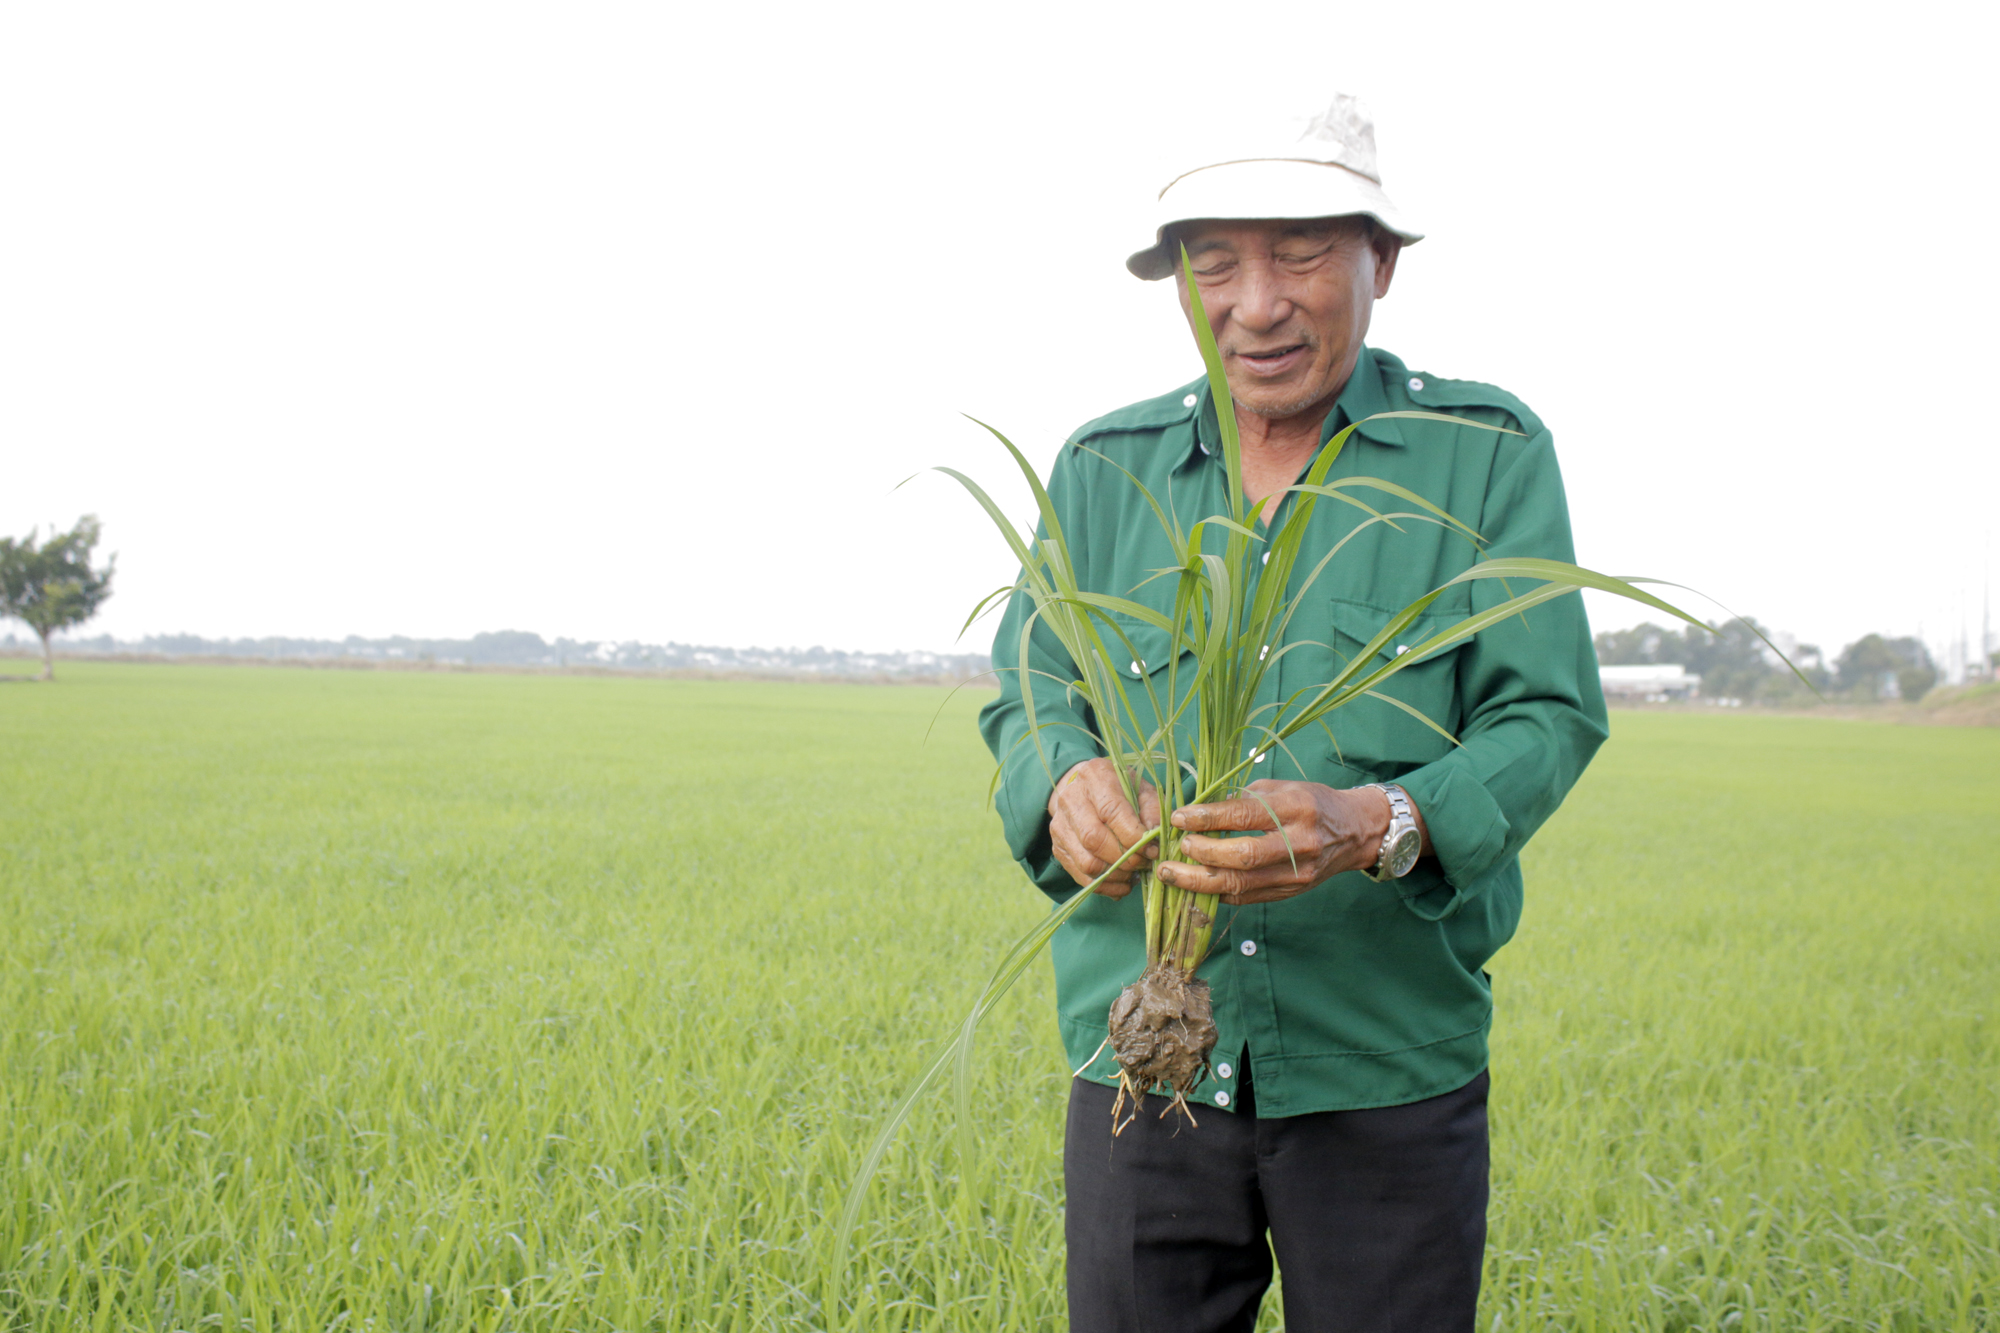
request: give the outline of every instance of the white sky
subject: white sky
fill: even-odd
[[[998,539],[943,477],[891,488],[935,462],[1003,483],[1006,460],[960,412],[1000,425],[1044,465],[1076,423],[1192,378],[1200,367],[1167,288],[1125,274],[1147,200],[1216,118],[1307,115],[1344,89],[1372,103],[1388,189],[1431,234],[1405,258],[1371,339],[1425,371],[1506,385],[1556,430],[1584,563],[1680,580],[1831,650],[1869,630],[1943,637],[1977,613],[1996,520],[1995,330],[1993,6],[1152,4],[1123,5],[10,5],[0,20],[0,532],[99,513],[120,563],[115,595],[89,632],[452,636],[509,627],[583,638],[949,649],[965,607],[1011,574]],[[1600,628],[1641,618],[1598,602]]]

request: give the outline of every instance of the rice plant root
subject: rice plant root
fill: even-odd
[[[1109,1041],[1121,1070],[1121,1092],[1113,1116],[1116,1123],[1129,1095],[1136,1109],[1139,1097],[1146,1092],[1170,1093],[1175,1107],[1192,1122],[1186,1099],[1206,1073],[1217,1038],[1208,984],[1172,962],[1164,961],[1149,966],[1115,1001],[1109,1013]]]

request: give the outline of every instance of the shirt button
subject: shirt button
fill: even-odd
[[[1183,406],[1191,408],[1197,404],[1198,400],[1198,396],[1193,393],[1188,393],[1183,400]]]
[[[1269,551],[1262,554],[1262,563],[1268,564],[1270,556]]]
[[[1134,660],[1130,665],[1130,669],[1133,675],[1137,676],[1142,674],[1141,664]]]
[[[1268,755],[1268,751],[1260,751],[1254,755],[1252,760],[1253,764],[1260,764],[1264,762]]]
[[[1406,645],[1398,645],[1396,649],[1396,655],[1400,656],[1410,651],[1409,647]]]
[[[1241,954],[1247,957],[1256,955],[1258,945],[1252,940],[1244,940],[1240,946],[1240,950]]]
[[[1216,1065],[1216,1073],[1218,1077],[1225,1079],[1231,1078],[1233,1071],[1232,1066],[1227,1061]]]
[[[1424,381],[1419,377],[1411,377],[1408,382],[1408,388],[1412,393],[1422,391],[1424,387]]]
[[[1228,1092],[1218,1090],[1214,1095],[1214,1102],[1219,1107],[1227,1107],[1230,1103],[1230,1096]]]

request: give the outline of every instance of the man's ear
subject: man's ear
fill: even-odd
[[[1402,246],[1402,240],[1386,229],[1377,226],[1369,239],[1375,253],[1376,261],[1374,297],[1379,300],[1386,296],[1392,281]]]

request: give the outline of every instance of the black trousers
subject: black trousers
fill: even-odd
[[[1259,1119],[1246,1081],[1237,1115],[1195,1106],[1198,1128],[1173,1113],[1161,1119],[1167,1099],[1148,1096],[1137,1118],[1112,1138],[1114,1090],[1080,1080],[1073,1082],[1066,1127],[1068,1289],[1071,1333],[1251,1333],[1275,1262],[1283,1274],[1285,1333],[1468,1333],[1474,1326],[1484,1242],[1488,1186],[1487,1073],[1458,1090],[1406,1106]]]

